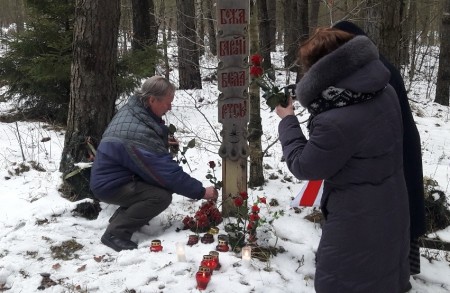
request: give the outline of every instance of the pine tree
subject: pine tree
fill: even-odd
[[[0,59],[0,80],[8,86],[7,91],[4,95],[6,99],[16,101],[19,109],[25,118],[36,119],[48,119],[59,122],[66,123],[70,88],[70,64],[72,56],[73,13],[74,9],[73,1],[28,0],[26,5],[27,11],[27,20],[23,31],[6,36],[2,41],[7,49],[4,55]]]

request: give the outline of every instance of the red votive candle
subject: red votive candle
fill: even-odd
[[[227,241],[222,239],[218,241],[218,245],[216,246],[216,250],[222,252],[228,252],[229,250],[229,246]]]
[[[197,289],[201,290],[205,290],[211,278],[211,276],[210,269],[206,267],[200,266],[198,272],[196,273]]]
[[[203,259],[201,262],[201,266],[206,267],[210,269],[210,273],[212,274],[214,269],[216,268],[216,262],[214,260],[212,255],[205,255],[204,254]]]
[[[214,239],[213,234],[207,233],[205,233],[201,239],[201,242],[205,244],[213,243],[214,241]]]
[[[160,240],[152,240],[150,248],[150,251],[154,252],[158,252],[162,251],[163,247]]]
[[[212,257],[212,259],[215,263],[215,270],[219,270],[221,267],[221,265],[219,261],[219,252],[215,251],[210,251],[209,255],[213,256]]]
[[[187,245],[192,246],[198,243],[199,239],[199,236],[194,234],[193,235],[189,235],[189,236],[188,240]]]

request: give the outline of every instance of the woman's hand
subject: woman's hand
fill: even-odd
[[[275,111],[278,116],[282,119],[287,116],[291,115],[295,115],[294,110],[293,101],[291,97],[289,97],[288,104],[286,107],[284,107],[280,105],[276,106]]]

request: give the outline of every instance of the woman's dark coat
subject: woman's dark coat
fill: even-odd
[[[423,235],[426,231],[425,217],[424,196],[423,177],[422,158],[420,136],[411,111],[403,79],[398,69],[393,66],[387,59],[380,55],[380,59],[389,70],[391,72],[390,83],[396,91],[399,101],[401,109],[403,126],[403,155],[404,173],[409,197],[410,219],[410,227],[411,239],[415,239]],[[333,27],[357,35],[366,35],[364,31],[353,23],[346,21],[342,21],[335,24]]]
[[[296,91],[297,97],[303,106],[307,106],[329,86],[344,88],[359,93],[369,93],[384,89],[374,98],[366,102],[322,112],[312,119],[309,140],[305,139],[296,116],[288,116],[282,119],[279,125],[279,132],[284,156],[291,172],[299,179],[325,179],[321,206],[326,217],[317,254],[317,266],[315,278],[315,290],[320,293],[383,292],[401,293],[409,281],[409,215],[407,194],[403,171],[402,148],[402,121],[399,103],[393,88],[388,85],[390,73],[380,61],[377,49],[367,37],[357,36],[313,65],[298,84]]]

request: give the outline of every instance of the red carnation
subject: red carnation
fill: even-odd
[[[251,66],[250,71],[250,76],[254,78],[258,78],[259,77],[263,74],[263,70],[262,67],[258,66]]]
[[[262,203],[266,204],[266,197],[263,197],[259,198],[259,201]]]
[[[262,60],[263,62],[263,57],[259,54],[255,54],[251,56],[250,61],[251,59],[251,64],[254,65],[258,66],[261,65]]]
[[[248,231],[249,230],[252,230],[253,228],[253,224],[254,226],[253,222],[249,222],[247,226]]]
[[[252,212],[257,213],[261,210],[260,209],[257,205],[253,205],[252,208]]]
[[[256,221],[260,219],[259,215],[255,213],[253,213],[249,215],[249,219],[252,221]]]
[[[236,207],[239,207],[243,205],[243,201],[242,197],[238,197],[234,199],[234,203]]]
[[[247,200],[248,198],[248,193],[245,191],[243,191],[239,193],[243,200]]]
[[[208,164],[211,169],[214,169],[216,166],[215,162],[213,161],[209,161]]]

